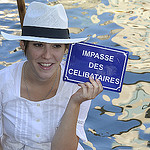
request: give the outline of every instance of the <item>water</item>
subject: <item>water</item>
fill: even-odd
[[[124,149],[133,150],[145,150],[150,149],[150,95],[150,21],[150,0],[81,0],[61,0],[60,2],[65,6],[68,15],[71,34],[72,37],[85,37],[89,36],[91,38],[88,42],[105,46],[126,50],[130,52],[129,58],[122,91],[121,93],[104,90],[98,97],[93,100],[85,126],[86,133],[89,141],[86,143],[81,143],[86,150],[109,150],[113,149],[118,150],[126,150]],[[19,34],[21,28],[17,9],[16,0],[0,0],[0,30],[9,32],[10,33]],[[11,64],[25,59],[23,52],[19,49],[19,42],[15,41],[8,41],[3,39],[0,34],[0,69],[1,69]],[[48,0],[37,0],[51,5],[52,4],[58,3],[58,1]],[[34,0],[25,0],[27,6]]]

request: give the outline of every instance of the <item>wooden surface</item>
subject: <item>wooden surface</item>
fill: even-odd
[[[17,0],[18,10],[20,19],[21,27],[23,27],[23,22],[26,11],[25,4],[25,0]]]

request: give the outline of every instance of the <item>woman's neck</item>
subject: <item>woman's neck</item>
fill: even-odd
[[[26,65],[28,64],[24,64],[22,71],[22,75],[21,90],[21,96],[30,100],[37,101],[38,101],[50,98],[56,95],[59,85],[60,78],[61,74],[61,67],[59,66],[57,70],[55,72],[49,79],[50,80],[43,81],[45,80],[38,80],[38,78],[36,78],[32,75],[26,73],[30,71],[26,70]]]

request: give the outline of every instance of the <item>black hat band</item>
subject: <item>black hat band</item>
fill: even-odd
[[[71,38],[69,36],[69,31],[68,29],[64,29],[50,28],[41,27],[29,26],[23,26],[22,32],[22,36],[31,36],[45,38],[61,39],[67,39]]]

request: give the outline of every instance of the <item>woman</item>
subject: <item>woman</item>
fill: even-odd
[[[79,138],[85,141],[87,140],[84,129],[84,125],[91,102],[90,100],[96,97],[103,89],[100,81],[89,78],[90,82],[79,84],[75,84],[63,81],[62,77],[64,69],[64,64],[62,60],[69,43],[75,43],[86,40],[86,38],[70,39],[68,28],[68,22],[65,10],[61,4],[54,6],[48,6],[42,3],[36,2],[32,2],[28,8],[25,17],[21,36],[12,35],[2,32],[3,37],[9,40],[20,40],[20,45],[27,58],[27,61],[14,64],[0,71],[0,78],[4,80],[0,85],[0,128],[1,144],[4,150],[34,150],[38,149],[45,150],[81,150],[83,149],[79,142]]]

